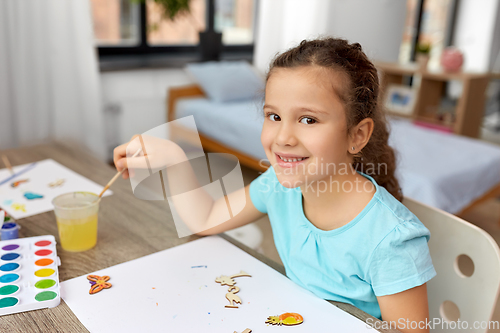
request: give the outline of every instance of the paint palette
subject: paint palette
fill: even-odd
[[[44,308],[54,307],[60,304],[60,290],[58,272],[58,267],[60,264],[60,260],[56,252],[56,242],[54,236],[50,235],[40,236],[0,241],[0,316],[15,313]]]

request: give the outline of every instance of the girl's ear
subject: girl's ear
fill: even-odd
[[[359,153],[365,146],[368,142],[373,132],[374,126],[373,118],[366,118],[361,121],[355,126],[351,129],[349,139],[349,145],[348,149],[349,153],[354,154],[352,155]]]

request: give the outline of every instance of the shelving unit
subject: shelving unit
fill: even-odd
[[[445,128],[449,128],[453,133],[476,138],[479,136],[485,102],[485,94],[489,81],[494,75],[490,73],[468,73],[464,72],[448,73],[443,71],[437,72],[432,72],[421,68],[415,63],[406,64],[388,63],[374,63],[381,72],[381,101],[385,101],[385,95],[387,88],[391,84],[404,84],[404,78],[412,76],[421,78],[416,96],[416,100],[413,112],[409,115],[412,119],[441,126]],[[455,116],[453,122],[449,123],[444,122],[438,119],[437,115],[446,82],[454,80],[461,81],[463,85],[463,89],[454,112]]]

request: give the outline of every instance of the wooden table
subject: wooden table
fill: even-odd
[[[63,281],[176,246],[200,238],[195,235],[179,239],[173,221],[168,204],[164,202],[154,201],[146,201],[135,198],[131,190],[129,181],[120,178],[112,185],[113,195],[102,199],[99,215],[98,240],[96,247],[88,251],[76,253],[66,252],[57,243],[57,251],[62,263],[59,269],[60,280]],[[6,154],[13,166],[50,158],[103,186],[112,178],[116,171],[110,166],[98,160],[85,150],[58,143],[1,151],[0,154]],[[61,304],[54,308],[37,310],[4,316],[0,317],[0,332],[89,332],[62,299]],[[27,237],[51,234],[58,238],[57,227],[54,212],[52,211],[16,221],[22,226],[18,237]],[[225,235],[220,235],[224,238],[281,273],[285,274],[284,267],[233,239]],[[330,302],[338,307],[364,321],[369,318],[375,318],[349,304]],[[381,332],[400,332],[396,330],[381,330]]]

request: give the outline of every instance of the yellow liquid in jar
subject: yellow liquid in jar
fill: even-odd
[[[73,252],[85,251],[95,246],[97,239],[97,225],[98,215],[96,214],[80,219],[70,219],[56,218],[62,247],[65,250]]]

